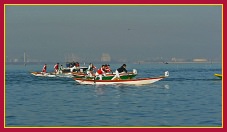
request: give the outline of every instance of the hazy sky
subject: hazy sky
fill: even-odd
[[[6,6],[6,56],[10,58],[23,58],[23,53],[25,50],[30,59],[65,61],[65,57],[72,53],[84,59],[100,59],[102,53],[109,53],[113,59],[119,59],[121,58],[131,60],[133,59],[138,60],[148,59],[157,57],[170,58],[174,57],[179,58],[203,58],[214,59],[221,58],[222,42],[222,6],[11,6]]]

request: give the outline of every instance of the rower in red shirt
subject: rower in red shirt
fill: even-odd
[[[54,65],[54,69],[55,73],[57,73],[59,69],[59,63],[58,63]]]
[[[102,77],[103,75],[106,76],[105,69],[105,64],[104,66],[103,64],[101,68],[97,70],[96,75],[97,76],[99,77],[99,80],[102,80]]]
[[[43,73],[46,73],[47,65],[45,63],[42,70]]]
[[[109,64],[105,64],[105,71],[106,73],[110,73],[111,72],[112,74],[112,71]]]

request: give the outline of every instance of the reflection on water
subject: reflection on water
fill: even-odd
[[[103,88],[99,86],[98,85],[95,89],[96,94],[99,95],[103,95],[105,92]]]

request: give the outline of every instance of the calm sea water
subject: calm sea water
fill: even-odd
[[[169,77],[156,83],[142,86],[124,85],[83,85],[77,84],[72,78],[54,78],[36,77],[30,74],[30,71],[40,71],[43,65],[27,65],[26,67],[22,65],[6,65],[6,83],[5,87],[6,111],[5,123],[7,127],[16,126],[52,126],[81,127],[104,126],[119,127],[124,126],[128,127],[137,126],[147,127],[182,126],[194,127],[199,126],[211,127],[222,126],[222,80],[214,76],[214,73],[222,73],[222,68],[221,64],[127,64],[127,70],[137,69],[138,73],[137,78],[163,75],[165,71],[169,71],[170,75]],[[120,64],[111,64],[112,69],[116,69]],[[53,65],[48,65],[48,71],[52,71]]]

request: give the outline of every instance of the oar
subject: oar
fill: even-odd
[[[94,76],[94,83],[96,83],[96,76]]]

